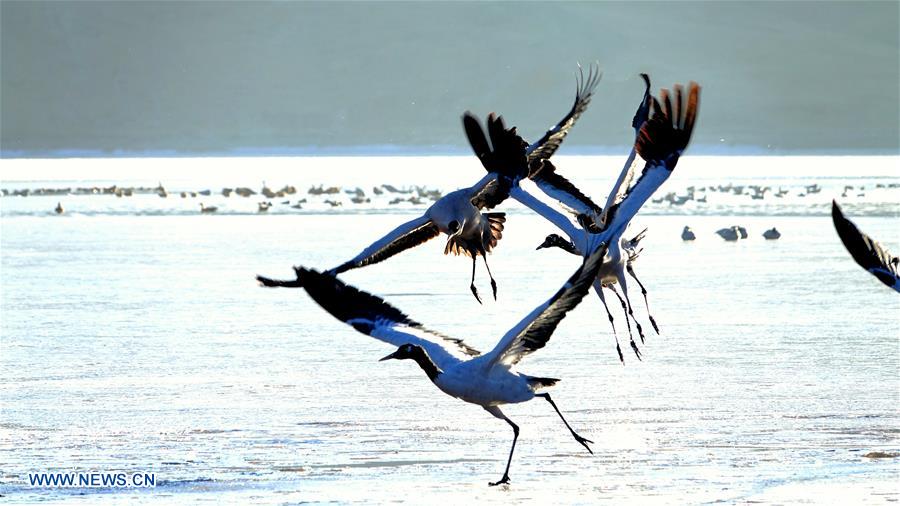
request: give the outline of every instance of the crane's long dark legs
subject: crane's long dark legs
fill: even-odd
[[[635,274],[634,270],[630,263],[626,265],[626,269],[629,274],[638,284],[641,289],[643,297],[645,300],[645,306],[647,310],[648,317],[656,333],[659,334],[658,326],[655,320],[650,313],[649,304],[647,296],[647,291]]]
[[[493,277],[491,272],[487,261],[486,254],[482,254],[483,258],[487,271],[489,275],[494,299],[496,302],[497,296],[497,285]]]
[[[539,394],[535,394],[536,397],[541,397],[547,400],[551,405],[557,413],[571,433],[574,438],[589,451],[589,453],[593,454],[591,449],[587,443],[593,443],[593,441],[584,438],[576,433],[571,427],[565,419],[560,411],[554,402],[551,398],[549,394],[545,393],[541,393]]]
[[[470,285],[470,289],[477,301],[481,304],[483,304],[479,296],[476,288],[474,284],[475,274],[476,262],[476,258],[473,254],[472,259],[473,263],[472,268],[472,276]]]
[[[632,335],[630,325],[627,312],[627,306],[625,301],[615,288],[616,287],[612,284],[606,286],[619,298],[623,310],[626,314],[626,323],[629,323],[628,325],[630,345],[638,359],[641,360],[641,355],[640,351],[635,342]]]
[[[625,277],[624,272],[618,272],[617,277],[618,281],[622,289],[622,293],[627,304],[627,310],[628,314],[634,322],[642,343],[645,343],[645,337],[643,333],[642,327],[634,315],[627,289],[627,283]]]
[[[496,417],[505,421],[513,428],[514,436],[507,464],[502,478],[498,481],[489,483],[490,486],[495,486],[501,484],[509,483],[509,470],[519,432],[519,427],[502,413],[497,406],[483,408]]]
[[[602,291],[602,283],[598,280],[594,280],[593,287],[598,296],[603,304],[608,316],[609,321],[612,327],[616,344],[616,349],[620,360],[624,365],[624,359],[618,339],[614,323],[614,319],[609,309]]]

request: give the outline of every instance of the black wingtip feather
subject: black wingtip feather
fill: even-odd
[[[297,269],[297,279],[310,296],[314,300],[324,309],[338,319],[345,322],[356,319],[363,319],[373,321],[380,319],[384,319],[401,324],[416,326],[421,326],[398,309],[392,306],[379,297],[368,293],[346,284],[332,275],[301,267]]]
[[[281,287],[298,288],[303,287],[302,281],[298,280],[277,280],[260,275],[257,275],[256,278],[257,282],[262,286],[267,287]]]
[[[543,181],[559,190],[564,191],[583,204],[592,211],[598,214],[602,213],[602,208],[597,205],[593,200],[582,192],[567,179],[558,173],[554,164],[550,160],[544,159],[542,160],[537,160],[531,163],[529,178],[539,184]]]
[[[895,288],[900,273],[898,269],[900,261],[892,255],[877,242],[858,229],[855,224],[844,215],[837,202],[833,200],[832,211],[833,223],[838,234],[845,247],[856,262],[887,286]]]
[[[588,292],[602,265],[608,247],[604,244],[587,257],[581,267],[569,278],[567,282],[554,296],[550,312],[546,311],[537,319],[531,323],[522,338],[522,346],[527,354],[544,347],[566,314],[577,306]]]
[[[463,115],[463,125],[468,141],[474,152],[486,169],[491,170],[489,166],[491,149],[486,136],[478,118],[467,110]]]
[[[690,141],[696,118],[699,102],[700,87],[696,82],[691,82],[688,87],[688,97],[686,107],[682,108],[683,100],[683,88],[677,84],[673,89],[676,96],[676,108],[673,107],[668,90],[662,89],[660,95],[663,103],[651,96],[651,103],[652,115],[640,129],[635,145],[636,150],[643,159],[649,162],[665,164],[668,169],[674,169],[679,157]]]
[[[857,263],[863,267],[868,269],[872,263],[870,258],[868,249],[865,243],[861,232],[843,213],[839,205],[833,199],[832,212],[833,223],[838,234],[845,247]]]
[[[532,150],[527,153],[528,162],[532,162],[550,158],[558,150],[566,136],[589,105],[596,87],[600,81],[602,74],[599,68],[599,63],[594,62],[590,66],[586,78],[580,64],[576,76],[576,94],[574,102],[568,113],[553,127],[549,130],[536,142],[532,146]]]
[[[643,80],[645,84],[645,90],[640,103],[636,111],[632,121],[632,126],[638,133],[640,129],[648,119],[651,105],[651,94],[650,96],[651,82],[649,77],[646,73],[641,73],[640,76]]]
[[[497,174],[514,182],[526,177],[528,171],[525,152],[527,144],[517,133],[515,127],[507,128],[502,117],[492,112],[488,116],[486,120],[487,137],[477,117],[467,111],[463,116],[464,128],[470,145],[484,167],[488,172]]]
[[[274,283],[267,286],[303,287],[314,301],[334,317],[353,326],[359,332],[370,334],[379,320],[383,320],[420,329],[442,339],[454,344],[464,353],[471,356],[479,356],[480,352],[464,343],[461,339],[451,337],[427,329],[421,324],[379,297],[342,282],[329,272],[321,272],[301,267],[294,267],[296,279],[289,281],[279,281],[257,276],[261,283],[265,280]]]

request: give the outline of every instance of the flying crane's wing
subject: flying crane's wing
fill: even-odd
[[[524,356],[544,347],[559,324],[570,310],[575,308],[587,293],[598,273],[607,250],[606,245],[602,245],[587,258],[584,263],[569,279],[563,287],[544,303],[539,306],[503,336],[494,349],[483,357],[489,366],[498,364],[509,366],[516,364]]]
[[[880,244],[858,229],[853,222],[846,218],[837,203],[833,200],[832,215],[834,225],[839,236],[848,251],[856,262],[886,285],[900,292],[900,272],[898,268],[900,258],[894,256]]]
[[[479,351],[469,346],[460,339],[453,338],[430,330],[378,297],[346,284],[328,273],[320,273],[315,270],[295,267],[296,280],[280,281],[258,276],[259,283],[271,287],[302,287],[324,309],[336,318],[351,326],[357,331],[398,347],[407,344],[414,344],[424,348],[437,366],[442,369],[459,362],[461,357],[480,355]]]
[[[576,94],[574,103],[568,114],[552,127],[537,141],[527,147],[526,152],[529,162],[550,158],[560,146],[566,136],[589,105],[595,89],[600,80],[602,75],[597,65],[591,64],[587,77],[585,77],[582,66],[578,67],[579,71],[576,84]]]
[[[332,273],[337,274],[356,268],[380,262],[394,255],[423,243],[439,235],[439,230],[436,224],[424,215],[401,225],[365,249],[358,255],[352,259],[331,270]]]

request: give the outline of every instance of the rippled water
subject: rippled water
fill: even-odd
[[[636,271],[648,289],[651,308],[663,334],[647,336],[642,362],[629,355],[621,366],[602,306],[592,294],[562,324],[547,347],[522,361],[521,371],[564,379],[551,392],[573,427],[594,442],[592,456],[573,441],[549,405],[536,401],[504,408],[522,429],[506,488],[486,487],[501,476],[511,440],[510,428],[478,408],[445,396],[410,362],[376,362],[391,349],[333,319],[300,291],[264,289],[254,284],[255,273],[289,277],[291,264],[331,268],[422,207],[379,205],[255,214],[255,200],[213,199],[223,215],[199,215],[196,199],[98,196],[66,198],[66,215],[51,213],[58,196],[2,198],[2,320],[0,453],[2,493],[6,501],[137,502],[454,502],[492,500],[634,503],[779,502],[895,502],[900,499],[898,458],[864,458],[869,452],[900,452],[900,298],[854,264],[835,235],[826,206],[851,178],[855,186],[900,183],[894,158],[853,177],[813,176],[818,170],[789,159],[771,159],[772,167],[751,176],[763,184],[799,188],[816,183],[824,190],[783,204],[728,197],[708,208],[658,205],[637,218],[633,230],[650,227]],[[498,301],[479,306],[468,291],[469,262],[442,254],[438,240],[383,263],[341,275],[347,282],[382,296],[427,325],[486,350],[510,327],[558,288],[579,262],[560,251],[533,250],[552,228],[541,219],[513,205],[503,240],[489,261],[499,285]],[[261,167],[253,176],[161,182],[174,190],[269,184],[362,186],[418,184],[449,191],[481,175],[469,162],[455,174],[421,175],[435,160],[356,159],[332,172],[292,177],[273,160],[234,161]],[[31,471],[156,471],[159,484],[154,490],[40,490],[27,485]],[[900,250],[899,199],[888,189],[847,200],[848,216],[894,251]],[[3,189],[157,182],[160,176],[115,179],[99,174],[59,181],[38,172],[4,171]],[[688,157],[660,193],[751,179],[717,174],[734,168],[727,158],[697,169]],[[581,179],[571,178],[599,200],[613,175]],[[734,224],[746,226],[750,239],[725,243],[713,231]],[[649,329],[640,293],[632,289],[637,317]],[[698,241],[684,244],[678,235],[685,224],[697,231]],[[779,241],[765,241],[759,234],[774,225],[784,234]],[[490,290],[482,267],[476,281],[483,294]],[[824,172],[839,172],[844,160],[834,158]],[[625,319],[613,308],[622,338]]]

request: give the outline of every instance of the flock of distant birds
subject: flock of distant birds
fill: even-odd
[[[717,230],[716,234],[727,241],[735,241],[748,238],[747,229],[741,226],[733,226]],[[553,246],[560,247],[568,250],[564,240],[556,234],[551,234],[538,249]],[[774,227],[765,231],[762,235],[766,240],[775,240],[781,238],[781,233]],[[694,232],[689,226],[685,226],[681,235],[683,241],[693,241],[697,239]],[[218,211],[217,206],[207,206],[200,202],[201,213],[214,213]],[[273,206],[270,201],[259,202],[259,212],[266,212]],[[65,212],[62,204],[58,202],[54,210],[58,215]],[[440,200],[440,192],[437,190],[432,190],[432,200]],[[301,209],[306,200],[302,198],[299,202],[291,207]],[[634,251],[637,247],[638,239],[630,247],[630,251]],[[337,189],[335,186],[323,191],[332,192],[332,188]],[[317,191],[323,192],[321,185]],[[419,189],[421,195],[425,190]],[[269,188],[264,187],[264,191]],[[311,193],[315,190],[311,188]],[[408,199],[400,199],[405,201]]]
[[[134,195],[157,195],[162,198],[167,198],[171,195],[180,195],[182,199],[215,196],[252,198],[261,195],[265,200],[257,200],[257,213],[265,213],[278,205],[300,210],[308,203],[314,205],[316,201],[308,201],[306,197],[291,201],[291,197],[298,195],[298,189],[290,184],[276,190],[272,189],[263,181],[261,191],[257,191],[248,187],[226,187],[216,192],[209,190],[169,192],[161,182],[155,187],[126,187],[114,185],[108,187],[48,188],[1,190],[4,197],[91,195],[113,195],[117,197],[130,197]],[[342,207],[346,201],[341,197],[341,193],[346,195],[350,203],[358,205],[369,204],[383,195],[395,196],[385,203],[392,206],[405,204],[419,206],[437,201],[443,196],[441,190],[418,186],[407,188],[398,188],[390,184],[375,185],[368,194],[360,187],[343,189],[336,186],[325,186],[320,184],[308,187],[307,194],[312,197],[320,197],[319,202],[333,208]],[[671,207],[679,207],[691,202],[707,204],[709,192],[739,196],[749,196],[751,200],[763,200],[768,194],[775,198],[781,198],[791,193],[790,189],[752,184],[740,185],[729,183],[715,186],[687,187],[685,193],[670,192],[660,198],[650,199],[653,204],[667,204]],[[842,196],[866,197],[865,186],[844,185]],[[822,187],[817,184],[810,184],[795,192],[793,196],[800,197],[821,193]],[[217,206],[208,205],[200,202],[200,214],[216,213],[220,210]],[[900,183],[877,183],[875,190],[900,188]],[[59,215],[65,212],[62,202],[58,202],[55,210]]]
[[[722,185],[697,187],[693,186],[687,186],[685,195],[680,195],[675,192],[670,192],[662,197],[650,200],[655,204],[667,203],[672,206],[682,206],[689,202],[707,203],[709,193],[731,194],[737,196],[749,196],[751,200],[763,200],[769,195],[778,199],[784,198],[790,194],[791,190],[780,186],[776,189],[771,186],[765,186],[756,184],[740,185],[730,183]],[[866,186],[844,185],[841,197],[846,198],[852,196],[865,197]],[[817,184],[806,185],[793,196],[801,198],[811,195],[821,193],[822,187]],[[875,190],[900,188],[900,183],[876,183]]]
[[[734,225],[734,226],[723,228],[716,231],[716,234],[726,241],[737,241],[741,239],[747,239],[749,236],[747,229],[742,226]],[[692,241],[696,240],[696,234],[689,226],[685,226],[682,231],[681,236],[682,240],[687,241]],[[782,234],[774,227],[765,231],[762,235],[766,240],[776,240],[780,238]]]
[[[118,197],[130,197],[134,195],[155,194],[162,198],[169,198],[170,192],[160,183],[155,187],[121,187],[117,185],[106,187],[50,188],[2,190],[2,196],[18,197],[72,195],[114,195]],[[442,195],[441,191],[420,186],[402,190],[388,183],[371,189],[374,195],[399,194],[389,201],[389,205],[403,204],[420,205],[440,199]],[[260,193],[248,187],[224,188],[217,194],[227,198],[234,195],[246,198],[261,195],[267,199],[289,198],[280,202],[281,205],[296,209],[303,209],[308,200],[304,197],[292,202],[289,197],[298,193],[297,187],[287,185],[278,190],[273,190],[264,183]],[[372,202],[361,187],[343,190],[353,204],[364,204]],[[334,196],[342,192],[341,188],[335,186],[325,187],[320,185],[309,187],[307,194],[314,196]],[[177,193],[183,198],[194,198],[214,195],[209,189],[197,191],[182,191]],[[258,213],[265,213],[276,205],[271,200],[257,201]],[[344,203],[336,197],[323,199],[323,203],[333,207],[341,207]],[[200,202],[200,213],[215,213],[220,209],[216,206],[211,206]],[[65,210],[60,200],[54,210],[58,214],[63,214]]]

